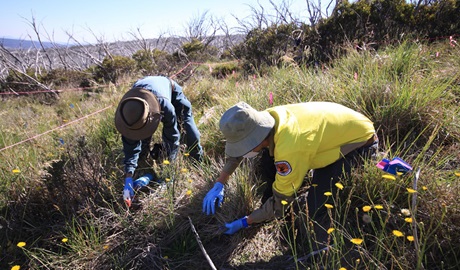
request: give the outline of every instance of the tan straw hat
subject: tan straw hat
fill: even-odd
[[[157,128],[161,119],[160,107],[156,96],[151,91],[140,88],[133,88],[126,93],[122,98],[116,110],[115,117],[115,125],[117,130],[125,137],[132,140],[140,140],[145,139],[153,135]]]
[[[257,111],[249,105],[243,102],[239,102],[224,113],[221,118],[219,126],[226,139],[225,151],[228,156],[233,157],[240,157],[246,154],[259,145],[268,135],[275,124],[274,118],[266,111]]]

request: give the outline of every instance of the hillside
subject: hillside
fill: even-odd
[[[171,54],[180,50],[184,43],[190,42],[190,38],[178,37],[166,37],[168,38],[122,41],[93,44],[75,44],[59,45],[48,42],[44,42],[46,52],[36,53],[42,50],[37,42],[8,39],[0,40],[3,44],[6,50],[0,50],[0,83],[8,76],[10,70],[15,70],[19,71],[24,68],[17,60],[23,63],[28,63],[28,68],[33,69],[37,69],[44,66],[48,69],[57,69],[65,67],[83,72],[87,69],[96,65],[100,65],[107,56],[111,57],[115,55],[130,57],[135,53],[146,48],[160,50]],[[230,47],[234,46],[243,41],[244,35],[233,35],[231,36],[216,36],[209,40],[209,45],[217,48],[217,54],[221,54]]]
[[[218,79],[210,75],[209,65],[198,66],[183,88],[192,104],[206,154],[205,162],[198,165],[189,161],[184,151],[175,162],[148,159],[139,166],[139,174],[154,170],[163,181],[138,192],[136,203],[129,210],[122,200],[123,176],[121,139],[114,126],[114,108],[126,90],[125,84],[82,91],[62,91],[59,96],[39,95],[6,99],[0,105],[1,115],[0,124],[1,170],[0,269],[11,269],[15,264],[25,269],[212,269],[204,251],[218,269],[458,269],[460,262],[460,210],[458,206],[458,195],[460,191],[460,143],[459,100],[459,49],[444,43],[426,45],[409,42],[379,51],[357,51],[349,47],[350,54],[321,69],[300,67],[294,65],[266,70],[263,75],[247,77],[237,73]],[[314,235],[296,233],[310,227],[304,212],[289,208],[285,218],[255,225],[230,236],[221,234],[223,224],[244,216],[260,206],[262,182],[256,172],[256,161],[246,160],[235,172],[226,186],[224,203],[213,217],[202,214],[202,201],[223,166],[223,137],[218,127],[220,117],[225,110],[239,101],[244,101],[258,109],[310,100],[331,101],[346,105],[368,116],[374,122],[380,141],[378,158],[353,171],[352,177],[343,181],[341,189],[330,196],[329,215],[334,224],[328,231],[334,244],[329,251],[310,256],[310,245],[315,239]],[[389,175],[375,166],[378,160],[400,157],[415,169],[403,175]],[[161,134],[157,131],[153,141],[161,141]],[[192,229],[192,224],[198,233],[203,249]]]
[[[0,46],[2,46],[7,49],[32,49],[41,48],[40,42],[36,41],[18,39],[14,39],[10,38],[0,37]],[[43,41],[42,44],[44,48],[49,48],[57,46],[60,47],[66,45],[62,44]]]

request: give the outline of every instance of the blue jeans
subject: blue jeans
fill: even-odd
[[[172,93],[171,100],[162,96],[158,96],[158,100],[162,111],[162,116],[163,129],[162,133],[163,149],[167,159],[172,160],[176,159],[181,141],[181,137],[186,144],[191,157],[198,161],[202,161],[203,150],[200,141],[200,134],[194,120],[192,112],[192,106],[190,102],[183,93],[181,87],[176,84],[176,88]],[[139,158],[141,152],[148,153],[150,146],[151,137],[138,141],[128,139],[122,136],[123,148],[125,156],[124,165],[125,163],[125,172],[129,172],[133,173],[137,167]],[[180,133],[184,135],[182,138]]]
[[[172,103],[175,109],[175,114],[178,118],[178,128],[180,133],[184,135],[184,141],[187,146],[190,156],[196,160],[201,161],[203,153],[202,147],[200,143],[200,133],[195,123],[194,118],[192,112],[192,106],[189,100],[185,96],[182,91],[174,91],[172,94]]]
[[[189,100],[185,96],[182,91],[175,91],[172,95],[172,103],[168,100],[160,97],[159,100],[164,116],[162,120],[163,124],[163,129],[162,136],[163,144],[160,151],[165,153],[168,159],[172,160],[176,159],[180,143],[186,143],[190,156],[194,159],[200,161],[202,160],[203,150],[200,141],[200,133],[195,123],[192,111],[192,106]],[[142,140],[142,152],[147,153],[150,149],[150,142],[152,137]]]

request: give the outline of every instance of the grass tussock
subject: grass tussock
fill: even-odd
[[[63,92],[51,102],[44,102],[46,98],[23,97],[6,99],[1,103],[0,134],[1,162],[0,179],[0,268],[9,269],[14,265],[32,269],[211,269],[191,228],[193,224],[209,257],[218,269],[409,269],[457,269],[460,264],[460,209],[457,202],[460,195],[460,126],[459,118],[460,82],[458,48],[442,44],[431,45],[404,43],[381,51],[349,51],[347,56],[334,62],[329,66],[305,68],[290,66],[268,70],[263,76],[245,77],[237,73],[226,74],[218,79],[202,70],[185,83],[185,91],[194,106],[195,117],[206,153],[205,161],[199,165],[192,163],[183,151],[176,162],[147,160],[139,165],[139,173],[154,171],[161,180],[137,192],[133,208],[127,209],[121,197],[123,169],[121,139],[113,124],[113,115],[117,102],[127,89],[123,87],[112,87],[92,92]],[[329,249],[314,256],[308,255],[315,236],[302,193],[287,209],[285,218],[257,225],[231,236],[223,235],[223,224],[246,215],[259,206],[264,186],[256,172],[255,161],[245,161],[235,173],[226,187],[225,202],[215,215],[207,216],[202,213],[202,201],[224,164],[224,139],[218,128],[219,118],[225,110],[239,101],[244,101],[261,110],[271,106],[311,100],[333,101],[346,105],[367,115],[374,121],[380,140],[379,159],[399,156],[414,167],[414,171],[405,175],[387,176],[375,166],[375,160],[354,171],[351,178],[343,181],[335,194],[328,194],[328,213],[333,225],[327,229],[331,245]]]

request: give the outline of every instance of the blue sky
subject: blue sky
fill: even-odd
[[[185,26],[194,18],[198,17],[205,12],[224,21],[230,26],[237,26],[232,14],[243,19],[252,13],[249,6],[258,7],[259,2],[268,12],[273,9],[269,0],[233,0],[227,1],[217,0],[93,0],[0,0],[0,37],[15,38],[30,40],[29,35],[35,36],[29,22],[34,16],[42,37],[46,40],[45,29],[53,41],[60,42],[67,42],[68,36],[65,32],[70,32],[81,42],[95,42],[94,35],[107,41],[133,39],[129,32],[136,32],[138,28],[145,38],[154,38],[163,33],[169,32],[173,34],[179,34],[184,33]],[[305,0],[288,0],[292,12],[305,13]],[[278,4],[284,0],[271,0]]]

